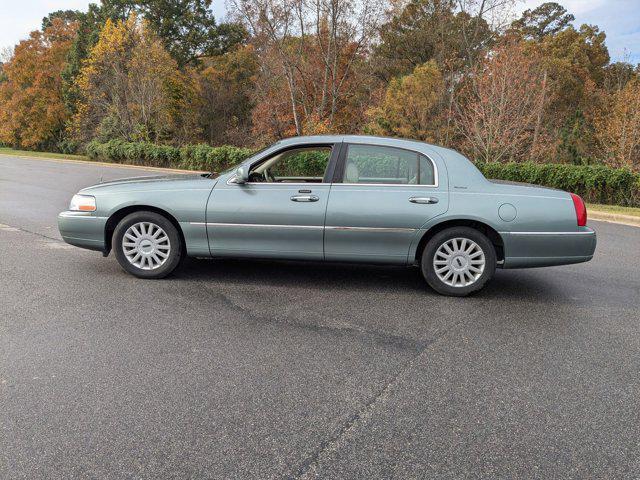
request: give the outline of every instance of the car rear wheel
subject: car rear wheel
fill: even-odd
[[[162,278],[170,274],[179,264],[182,258],[182,244],[180,235],[175,226],[165,217],[155,212],[142,211],[132,213],[121,220],[115,228],[112,239],[112,244],[117,260],[125,271],[141,278]]]
[[[479,231],[469,227],[454,227],[439,232],[426,244],[421,261],[421,269],[424,277],[429,285],[440,294],[452,296],[465,296],[479,290],[491,279],[495,272],[496,262],[496,256],[495,249],[487,237]]]

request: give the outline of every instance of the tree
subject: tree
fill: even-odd
[[[546,142],[547,150],[544,155],[557,157],[564,161],[579,163],[592,155],[592,147],[594,143],[592,136],[593,129],[590,120],[594,106],[594,92],[603,86],[606,75],[605,68],[609,62],[609,56],[605,41],[605,35],[596,26],[582,25],[579,30],[570,26],[553,35],[546,35],[541,42],[531,41],[526,44],[528,52],[532,55],[540,58],[546,81],[545,86],[546,106],[539,123],[551,137],[556,137],[552,141]],[[554,144],[560,149],[553,151]]]
[[[81,19],[84,14],[77,10],[60,10],[52,12],[42,19],[41,30],[44,31],[48,28],[51,27],[54,19],[60,19],[63,23],[67,24],[78,23]]]
[[[623,89],[628,82],[638,77],[638,73],[631,64],[626,61],[619,61],[606,66],[603,85],[606,91],[614,93]]]
[[[569,26],[575,19],[574,15],[567,13],[566,9],[558,3],[552,2],[546,2],[532,10],[530,9],[526,10],[519,19],[512,23],[511,28],[519,32],[526,38],[541,41],[544,37],[555,35]]]
[[[188,120],[189,111],[181,108],[192,103],[189,97],[194,95],[194,87],[186,76],[180,73],[175,62],[164,48],[162,43],[144,22],[139,23],[133,15],[128,20],[114,22],[107,20],[77,79],[79,105],[74,120],[75,137],[83,142],[96,137],[103,139],[117,138],[157,142],[169,140],[180,142],[188,132],[192,138],[198,132]]]
[[[540,64],[540,59],[533,57],[521,43],[501,45],[488,56],[482,64],[478,66],[467,80],[460,93],[456,123],[463,140],[462,147],[473,158],[481,162],[517,160],[528,157],[529,152],[536,147],[533,145],[535,127],[541,111],[544,107],[545,97],[543,93],[544,72]]]
[[[439,142],[442,138],[442,114],[444,94],[444,81],[436,61],[432,60],[415,68],[412,74],[392,79],[387,88],[383,102],[379,107],[371,109],[368,113],[372,120],[367,127],[370,133],[381,135],[387,135],[418,139],[430,142]]]
[[[492,41],[497,39],[506,26],[506,22],[511,18],[512,9],[518,0],[456,0],[456,8],[464,15],[469,18],[469,22],[461,22],[461,30],[465,48],[466,67],[470,68],[474,67],[478,58],[482,55],[483,51],[476,48],[476,45],[482,44],[487,48]],[[485,39],[487,32],[491,35]]]
[[[101,12],[104,19],[125,21],[132,13],[147,21],[148,27],[158,35],[166,49],[178,63],[179,66],[197,63],[198,59],[205,56],[218,55],[224,53],[234,46],[246,40],[246,32],[239,24],[227,24],[217,25],[211,9],[212,0],[102,0]]]
[[[76,81],[84,62],[88,56],[90,51],[98,41],[100,30],[104,24],[103,11],[95,4],[90,4],[87,12],[76,12],[73,14],[77,16],[77,31],[75,37],[67,55],[67,63],[61,74],[63,82],[63,97],[67,111],[71,117],[76,113],[77,106],[79,102],[79,94]],[[63,12],[66,17],[70,14]],[[43,22],[47,21],[48,16]]]
[[[67,55],[76,31],[76,23],[67,23],[61,19],[55,17],[43,32],[39,31],[31,32],[29,39],[21,41],[15,48],[13,55],[3,66],[4,81],[0,83],[0,141],[6,143],[26,148],[38,148],[55,150],[61,139],[68,116],[63,100],[61,72],[65,68]]]
[[[623,166],[640,171],[640,81],[635,79],[630,81],[619,91],[614,93],[611,97],[609,108],[595,120],[596,137],[602,152],[610,165]]]
[[[455,11],[456,5],[455,0],[411,0],[400,12],[380,27],[380,42],[375,49],[373,61],[376,65],[376,72],[383,80],[388,82],[394,76],[407,74],[413,71],[416,67],[433,59],[441,66],[450,69],[459,69],[464,63],[467,53],[467,46],[463,35],[464,23],[468,29],[473,20],[469,15]],[[482,32],[470,49],[474,51],[473,56],[485,47],[492,35],[486,22],[480,21]]]
[[[363,2],[352,0],[337,1],[333,0],[232,0],[234,14],[243,21],[251,35],[259,61],[254,124],[269,126],[271,135],[275,137],[291,133],[300,135],[305,132],[330,131],[343,124],[344,118],[351,118],[347,110],[351,105],[350,100],[357,96],[362,83],[354,78],[376,31],[381,7],[378,0]]]
[[[253,103],[252,95],[255,88],[255,79],[258,69],[257,58],[253,47],[248,46],[236,49],[223,55],[204,59],[204,69],[198,74],[201,102],[199,113],[199,122],[202,127],[205,140],[212,145],[228,144],[245,145],[250,134]]]

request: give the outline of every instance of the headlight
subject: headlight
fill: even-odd
[[[69,210],[74,211],[96,211],[96,204],[95,197],[86,195],[75,194],[72,199],[69,206]]]

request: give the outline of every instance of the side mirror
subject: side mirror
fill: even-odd
[[[235,174],[235,183],[239,184],[243,184],[248,182],[249,178],[249,171],[248,167],[242,166],[241,166],[236,169]]]

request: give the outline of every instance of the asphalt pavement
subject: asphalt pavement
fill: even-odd
[[[590,221],[599,234],[596,255],[590,263],[545,269],[500,271],[480,294],[465,299],[441,297],[428,289],[417,269],[287,262],[190,260],[170,279],[146,282],[125,274],[114,259],[63,244],[56,229],[56,216],[79,188],[102,180],[158,173],[137,169],[0,156],[0,479],[77,478],[321,478],[325,479],[424,478],[640,478],[640,228]]]

